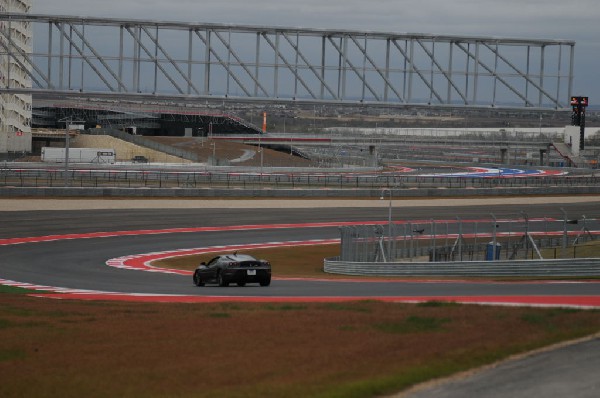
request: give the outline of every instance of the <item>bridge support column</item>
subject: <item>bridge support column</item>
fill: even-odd
[[[547,149],[541,149],[539,150],[540,154],[540,166],[545,166],[545,154],[547,153]]]
[[[378,156],[376,148],[374,145],[369,145],[369,156],[370,166],[373,167],[377,167],[378,165]]]
[[[500,150],[501,154],[501,158],[500,163],[502,164],[506,164],[507,162],[507,155],[508,149],[506,148],[501,148]]]

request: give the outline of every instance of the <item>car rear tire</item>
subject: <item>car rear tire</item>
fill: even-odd
[[[259,282],[260,286],[269,286],[271,282],[271,281],[270,277],[269,279],[262,280]]]
[[[228,281],[227,283],[223,277],[221,272],[219,272],[217,276],[217,281],[219,286],[222,287],[226,287],[229,285]]]
[[[199,287],[205,286],[205,284],[202,280],[198,272],[195,272],[193,276],[193,280],[195,285]]]

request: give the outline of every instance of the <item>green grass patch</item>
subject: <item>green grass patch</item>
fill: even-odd
[[[223,310],[230,311],[239,311],[243,309],[243,307],[238,303],[221,303],[220,306]]]
[[[368,302],[351,302],[349,303],[324,303],[323,307],[329,310],[344,311],[364,313],[368,313],[372,312],[372,308],[368,304]]]
[[[11,361],[22,359],[26,357],[25,351],[24,351],[20,349],[3,349],[5,350],[0,349],[0,362]]]
[[[547,330],[551,331],[556,329],[556,327],[552,321],[552,316],[549,316],[546,314],[530,313],[522,315],[522,320],[528,323],[539,327],[543,327]]]
[[[358,329],[354,326],[348,325],[343,325],[339,327],[340,332],[341,331],[354,331]]]
[[[521,318],[524,322],[538,327],[542,327],[548,331],[555,331],[559,329],[558,320],[562,315],[575,314],[582,310],[577,309],[561,308],[557,308],[555,309],[551,309],[545,312],[532,312],[524,313]]]
[[[442,330],[444,324],[449,323],[451,319],[445,318],[441,318],[417,316],[408,316],[405,320],[398,322],[388,322],[376,324],[375,323],[374,328],[382,332],[398,334],[415,333],[430,332]]]
[[[36,291],[19,287],[10,286],[4,285],[0,285],[0,294],[25,294],[40,293],[44,293],[41,291]]]
[[[265,308],[271,311],[299,311],[306,310],[308,306],[301,304],[282,304],[280,305],[269,305],[265,306]]]
[[[438,301],[432,300],[434,301],[428,301],[416,304],[417,307],[426,308],[455,307],[460,305],[459,303],[448,301],[449,302],[443,301]]]
[[[215,312],[213,313],[209,313],[208,316],[212,318],[230,318],[231,316],[231,314],[230,313],[220,312]]]
[[[24,309],[24,308],[7,305],[3,307],[3,312],[7,314],[13,315],[21,317],[31,317],[37,315],[37,312],[29,309]]]
[[[49,324],[47,322],[39,321],[33,321],[28,318],[28,319],[16,321],[4,319],[0,319],[0,330],[13,328],[36,328],[44,326]]]
[[[0,329],[6,329],[12,326],[12,325],[11,321],[4,319],[0,319]]]

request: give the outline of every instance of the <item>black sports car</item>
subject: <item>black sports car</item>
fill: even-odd
[[[265,260],[258,260],[249,255],[234,253],[215,257],[207,263],[203,262],[196,269],[193,276],[193,281],[196,286],[203,286],[207,283],[216,283],[220,286],[225,287],[231,283],[235,283],[239,286],[244,286],[248,283],[258,283],[262,286],[269,286],[271,281],[271,266],[269,262]]]

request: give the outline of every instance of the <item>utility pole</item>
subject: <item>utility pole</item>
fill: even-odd
[[[64,186],[66,187],[70,186],[69,169],[69,159],[70,137],[70,130],[69,132],[70,126],[74,123],[86,123],[83,121],[74,121],[73,116],[68,116],[57,121],[65,123],[65,157],[64,180]]]
[[[382,189],[380,200],[384,200],[384,192],[388,192],[389,196],[388,217],[388,254],[387,258],[391,260],[392,244],[392,190],[388,188],[384,188],[386,189]]]

